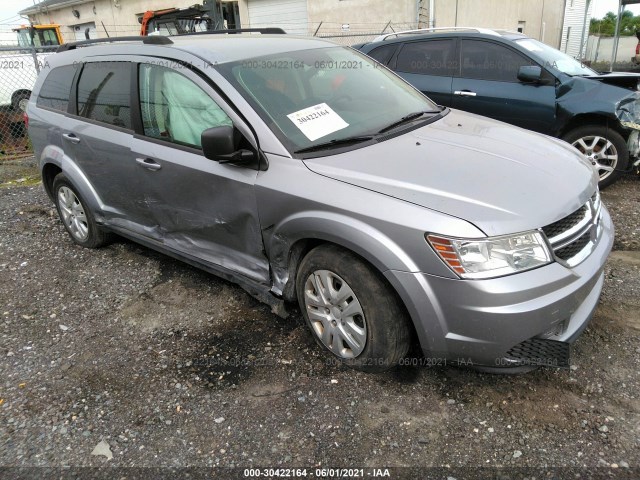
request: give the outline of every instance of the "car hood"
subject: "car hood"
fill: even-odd
[[[449,114],[437,121],[402,135],[383,141],[371,146],[329,156],[303,160],[309,169],[319,174],[445,213],[469,221],[488,235],[497,235],[515,233],[545,226],[573,212],[586,202],[596,189],[597,177],[593,169],[583,156],[567,144],[555,139],[469,113],[452,110]]]
[[[638,89],[638,83],[640,80],[640,74],[622,72],[622,73],[615,72],[613,73],[606,73],[581,77],[579,77],[599,81],[603,83],[612,85],[628,89],[634,90],[634,91]]]

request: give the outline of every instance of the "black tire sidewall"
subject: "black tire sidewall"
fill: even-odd
[[[576,140],[580,138],[594,135],[603,137],[610,141],[615,147],[618,153],[618,160],[613,172],[603,180],[599,180],[599,187],[602,189],[610,185],[616,181],[622,173],[627,169],[629,161],[629,153],[627,145],[623,137],[615,130],[604,126],[594,125],[587,125],[575,129],[569,132],[562,137],[563,140],[571,144]]]
[[[410,333],[404,308],[400,305],[399,298],[381,278],[378,272],[368,264],[347,250],[331,245],[323,245],[312,250],[301,262],[296,278],[297,297],[304,319],[314,338],[324,351],[328,352],[336,363],[342,363],[365,372],[381,372],[393,367],[407,353],[410,341]],[[311,273],[318,270],[329,270],[341,277],[354,292],[363,310],[367,329],[367,340],[364,350],[355,359],[343,359],[332,352],[323,344],[314,331],[306,311],[304,299],[304,287],[307,279]]]

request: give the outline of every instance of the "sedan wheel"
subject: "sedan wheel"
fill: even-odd
[[[327,348],[340,358],[349,359],[357,357],[364,349],[366,343],[367,331],[365,316],[359,301],[350,286],[338,275],[327,270],[316,270],[305,281],[304,298],[306,310],[313,331],[323,344]]]

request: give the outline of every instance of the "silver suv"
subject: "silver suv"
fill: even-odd
[[[281,313],[289,302],[297,302],[315,339],[338,360],[364,371],[382,371],[404,361],[412,341],[418,341],[426,357],[417,360],[430,364],[456,363],[486,368],[530,369],[540,365],[567,366],[570,344],[584,330],[596,306],[603,284],[603,266],[612,246],[613,224],[597,190],[598,176],[587,160],[566,143],[482,117],[438,106],[399,77],[358,52],[323,40],[272,34],[205,35],[129,38],[68,44],[48,60],[51,68],[40,75],[27,109],[29,130],[45,186],[73,242],[86,247],[100,247],[114,232],[237,283]]]

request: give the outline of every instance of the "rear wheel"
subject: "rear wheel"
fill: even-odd
[[[406,315],[396,295],[372,267],[345,249],[331,245],[322,245],[311,251],[303,260],[298,270],[296,284],[298,300],[306,322],[317,342],[343,363],[356,369],[369,372],[380,372],[393,368],[407,352],[410,342],[410,330]]]
[[[55,178],[53,184],[54,201],[59,215],[65,228],[75,243],[84,247],[91,248],[96,248],[101,246],[108,242],[110,238],[110,234],[100,229],[96,223],[93,216],[80,195],[64,174],[60,173]]]
[[[562,139],[571,144],[587,157],[600,176],[599,185],[601,189],[615,182],[622,172],[627,169],[629,158],[629,152],[624,138],[615,130],[600,126],[592,125],[575,129],[567,133]]]

